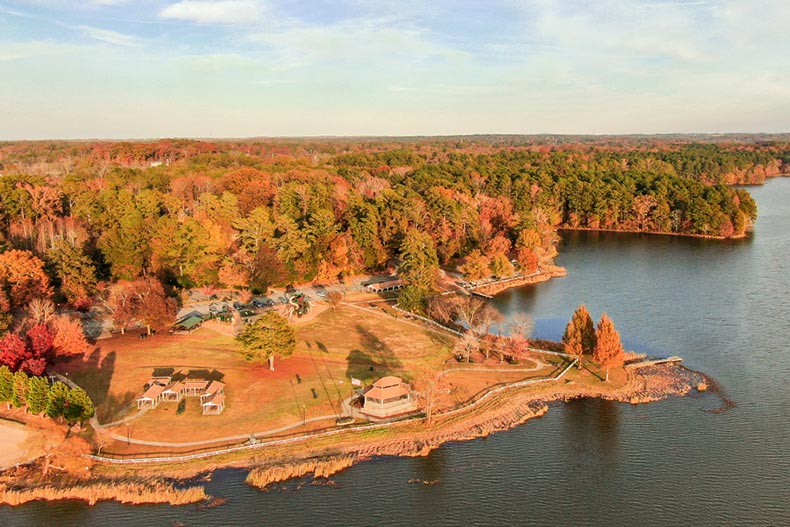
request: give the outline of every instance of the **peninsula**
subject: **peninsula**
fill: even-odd
[[[0,397],[8,440],[0,459],[6,469],[0,476],[0,501],[14,505],[34,499],[73,499],[184,503],[208,499],[198,478],[221,466],[250,467],[249,483],[262,487],[309,472],[322,479],[356,461],[379,455],[423,455],[444,442],[480,437],[544,414],[552,401],[590,396],[638,404],[716,387],[705,375],[681,367],[676,358],[661,360],[624,351],[613,322],[604,313],[596,325],[583,305],[572,316],[561,342],[535,341],[528,313],[505,321],[487,300],[507,288],[528,286],[566,274],[555,262],[560,229],[612,230],[728,239],[746,236],[758,212],[747,190],[729,186],[786,174],[790,156],[788,140],[655,138],[651,140],[506,136],[393,140],[74,142],[3,143],[0,147]]]

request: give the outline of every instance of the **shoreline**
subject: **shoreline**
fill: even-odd
[[[561,226],[556,228],[559,231],[576,231],[601,232],[656,235],[690,238],[709,239],[722,241],[727,240],[738,240],[746,238],[751,230],[751,228],[747,228],[745,232],[739,235],[726,237],[722,236],[698,234],[686,233],[680,233],[660,231],[629,229],[597,228],[587,227],[577,227]]]
[[[246,483],[263,490],[273,484],[313,474],[315,484],[331,484],[329,476],[354,464],[379,456],[424,456],[447,442],[473,440],[512,428],[547,413],[551,402],[587,398],[600,398],[625,403],[640,404],[717,388],[715,384],[703,374],[678,365],[660,365],[627,370],[625,382],[617,385],[587,385],[565,380],[545,384],[509,388],[487,397],[488,390],[477,398],[480,403],[436,414],[432,426],[425,426],[423,419],[395,422],[386,427],[342,431],[332,436],[306,438],[292,443],[269,446],[237,454],[222,455],[199,461],[138,466],[115,465],[100,463],[94,466],[94,473],[87,479],[50,479],[36,483],[20,484],[25,478],[26,467],[6,471],[0,478],[0,504],[19,505],[34,500],[78,499],[93,504],[99,501],[112,500],[128,504],[167,503],[174,505],[205,502],[211,499],[197,477],[221,468],[240,468],[250,470]]]
[[[567,270],[559,266],[552,266],[552,267],[538,274],[515,279],[507,279],[489,284],[485,284],[475,288],[471,291],[482,293],[490,296],[494,296],[508,289],[518,288],[523,286],[545,282],[553,278],[562,277],[567,276]]]

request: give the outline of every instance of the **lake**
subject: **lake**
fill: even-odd
[[[636,406],[595,400],[551,404],[548,415],[486,439],[444,445],[425,458],[379,458],[353,467],[335,476],[336,488],[294,481],[266,493],[244,485],[244,471],[218,470],[207,489],[210,494],[228,497],[228,504],[202,513],[194,507],[133,506],[105,503],[92,507],[77,502],[35,503],[15,509],[0,507],[0,524],[7,526],[138,525],[171,525],[178,520],[188,526],[263,525],[631,525],[790,525],[790,257],[790,178],[749,189],[758,203],[760,217],[752,235],[743,240],[727,241],[610,233],[564,232],[558,263],[568,268],[568,277],[500,294],[493,302],[506,316],[525,311],[535,317],[537,337],[558,339],[577,304],[584,302],[597,320],[603,310],[614,320],[627,348],[652,354],[683,356],[687,366],[713,376],[738,406],[719,414],[704,411],[719,406],[719,398],[710,394]],[[433,485],[408,483],[414,479],[439,482]]]

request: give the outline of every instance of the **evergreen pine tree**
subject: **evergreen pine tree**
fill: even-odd
[[[49,383],[46,377],[34,376],[29,379],[27,398],[28,406],[31,413],[36,414],[40,414],[47,408],[49,389]]]
[[[53,419],[62,416],[67,403],[70,390],[68,386],[62,382],[58,381],[53,384],[49,389],[47,406],[46,407],[46,414]]]
[[[11,402],[17,408],[23,407],[27,402],[27,394],[29,377],[24,371],[20,370],[15,373],[13,379],[13,390]]]
[[[0,366],[0,402],[11,402],[13,395],[13,374],[7,366],[5,365]]]
[[[63,411],[63,415],[69,424],[88,419],[94,415],[94,407],[92,402],[85,390],[79,387],[76,387],[69,390],[68,396]]]

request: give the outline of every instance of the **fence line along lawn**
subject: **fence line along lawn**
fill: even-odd
[[[130,424],[115,427],[115,433],[141,439],[172,442],[201,440],[263,431],[294,423],[306,418],[335,414],[340,411],[340,401],[352,394],[351,376],[367,382],[390,373],[406,375],[418,366],[426,363],[438,367],[450,356],[451,338],[391,318],[366,314],[361,311],[341,306],[336,312],[326,311],[311,321],[296,325],[297,349],[290,358],[275,361],[275,372],[270,372],[266,363],[248,363],[239,354],[239,346],[232,337],[218,334],[205,326],[191,335],[159,335],[141,341],[136,334],[99,341],[99,350],[86,360],[76,359],[60,362],[56,368],[84,387],[95,401],[100,422],[111,422],[136,412],[136,401],[154,368],[199,369],[220,372],[226,385],[226,409],[220,416],[202,416],[197,398],[186,398],[186,411],[178,416],[176,403],[163,403]]]

